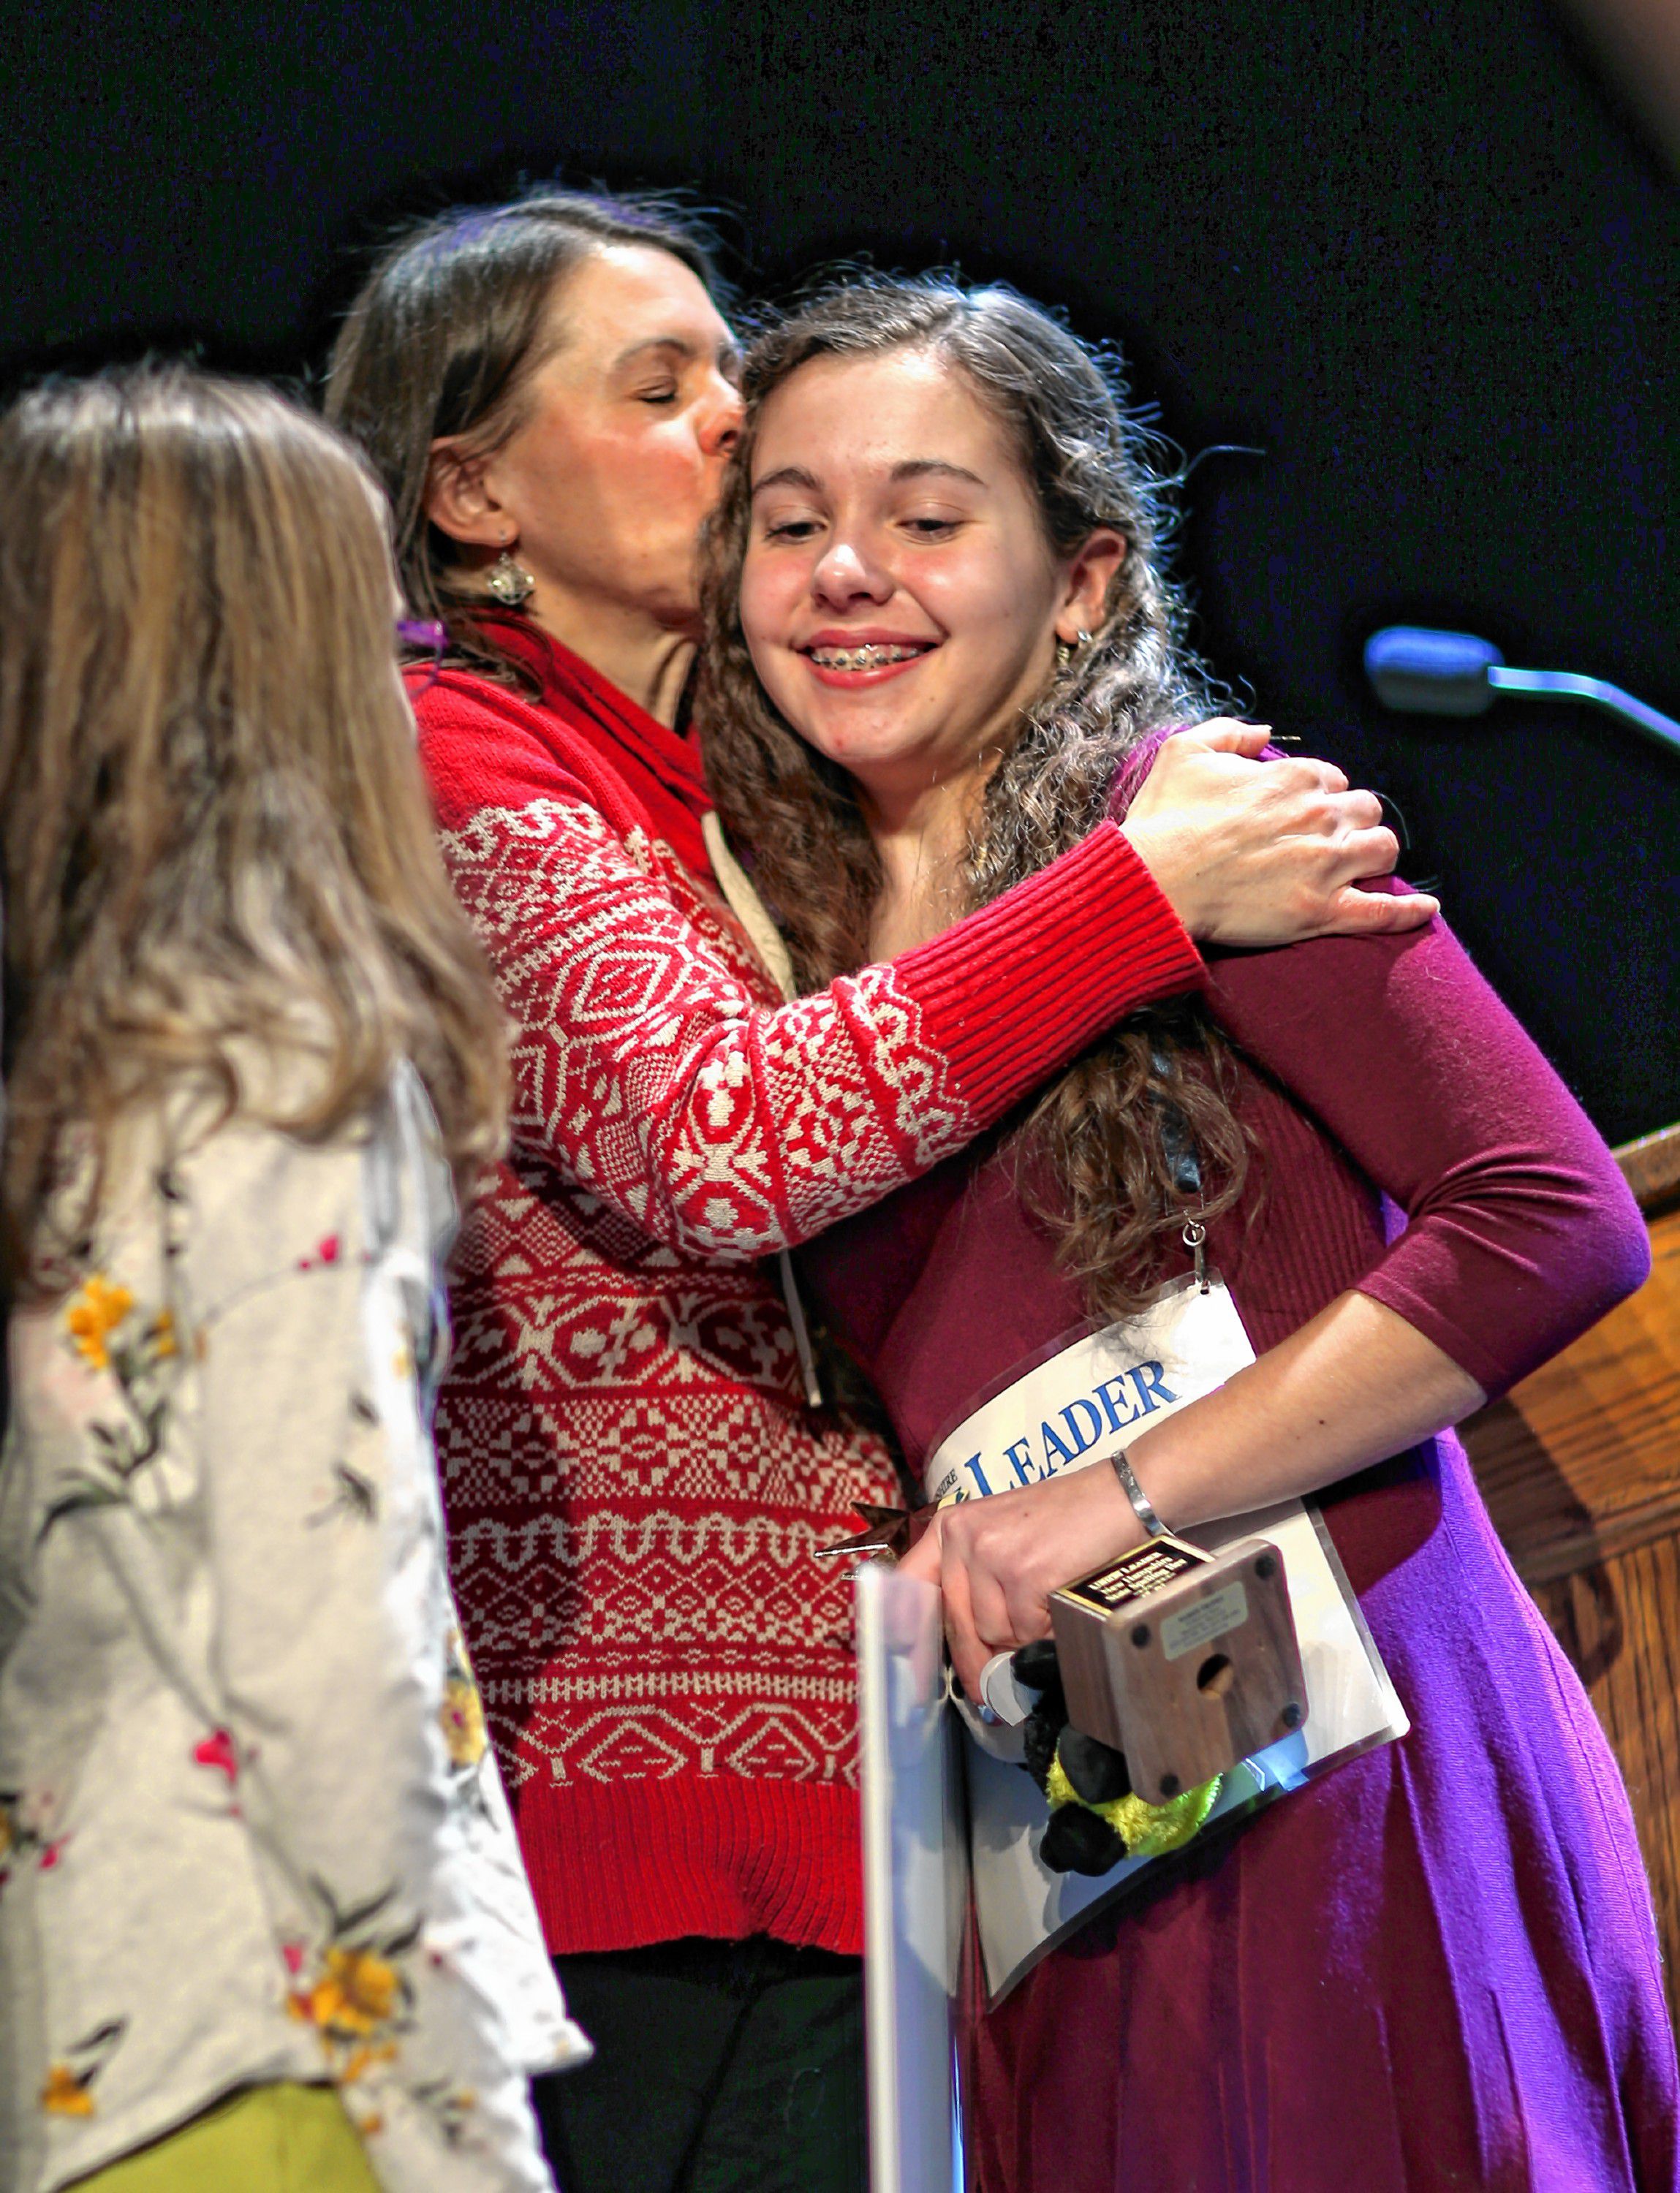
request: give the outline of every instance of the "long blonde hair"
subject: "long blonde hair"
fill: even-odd
[[[1046,539],[1058,554],[1070,554],[1099,526],[1120,530],[1128,548],[1091,639],[1023,713],[987,787],[966,851],[967,903],[983,904],[1074,845],[1140,782],[1150,735],[1212,713],[1207,680],[1185,644],[1185,608],[1166,570],[1161,540],[1170,515],[1166,484],[1151,468],[1150,437],[1126,411],[1116,362],[1094,354],[1043,309],[1001,285],[975,290],[935,275],[918,279],[848,277],[815,291],[758,337],[744,362],[746,420],[702,558],[705,633],[697,701],[708,781],[725,825],[784,930],[801,987],[817,988],[863,959],[880,870],[851,779],[797,736],[770,701],[754,670],[738,616],[739,584],[750,528],[752,455],[765,402],[800,367],[819,357],[871,357],[897,349],[932,352],[962,379],[1007,435],[1036,497]],[[1058,1263],[1082,1284],[1089,1313],[1102,1320],[1127,1314],[1151,1297],[1187,1217],[1215,1217],[1236,1203],[1248,1171],[1249,1142],[1234,1109],[1236,1062],[1197,999],[1136,1014],[1070,1064],[1042,1093],[1016,1137],[1023,1191],[1057,1234]]]
[[[118,1114],[184,1076],[210,1077],[232,1108],[252,1102],[236,1063],[244,1045],[318,1059],[305,1096],[272,1123],[307,1139],[330,1136],[373,1101],[398,1055],[410,1056],[427,1083],[459,1180],[500,1147],[504,1119],[502,1032],[479,949],[453,900],[438,850],[395,661],[393,574],[377,491],[359,459],[330,429],[270,391],[177,366],[149,366],[40,386],[0,418],[0,901],[4,906],[9,1121],[3,1187],[9,1262],[26,1289],[49,1285],[37,1239],[69,1128],[95,1156],[83,1226],[96,1212],[100,1166]]]

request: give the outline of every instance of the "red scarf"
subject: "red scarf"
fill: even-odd
[[[667,842],[686,867],[699,876],[709,876],[710,865],[699,822],[710,807],[697,741],[663,725],[571,650],[522,616],[489,611],[478,616],[498,648],[527,670],[540,683],[542,703],[610,764],[645,809],[657,834]]]

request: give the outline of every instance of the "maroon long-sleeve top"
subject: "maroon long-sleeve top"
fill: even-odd
[[[1499,1547],[1459,1442],[1448,1434],[1350,1477],[1320,1497],[1327,1525],[1413,1725],[1408,1736],[1342,1766],[1161,1873],[1148,1902],[1092,1921],[968,2033],[972,2151],[986,2192],[1052,2182],[1155,2188],[1288,2184],[1293,2193],[1402,2193],[1420,2185],[1668,2187],[1677,2181],[1675,2063],[1637,1848],[1619,1777],[1585,1696]],[[1207,993],[1241,1061],[1241,1108],[1259,1150],[1241,1207],[1210,1228],[1210,1245],[1257,1353],[1275,1345],[1350,1287],[1385,1303],[1496,1394],[1585,1329],[1646,1275],[1648,1240],[1610,1154],[1545,1061],[1440,924],[1403,939],[1323,942],[1217,961]],[[948,1164],[806,1248],[804,1268],[829,1320],[871,1371],[915,1466],[983,1397],[1084,1324],[1078,1289],[1054,1267],[1052,1234],[1022,1202],[1012,1153],[995,1148]]]

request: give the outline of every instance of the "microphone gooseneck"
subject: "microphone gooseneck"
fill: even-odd
[[[1499,692],[1587,701],[1619,716],[1671,750],[1680,751],[1680,724],[1609,682],[1572,673],[1528,670],[1507,667],[1498,647],[1475,635],[1419,627],[1390,627],[1373,633],[1364,651],[1364,667],[1383,705],[1396,711],[1465,718],[1486,713]]]

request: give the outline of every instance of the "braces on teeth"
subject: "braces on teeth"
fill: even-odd
[[[823,667],[846,670],[866,670],[914,657],[920,650],[914,648],[878,644],[864,644],[855,648],[812,650],[812,658]]]

